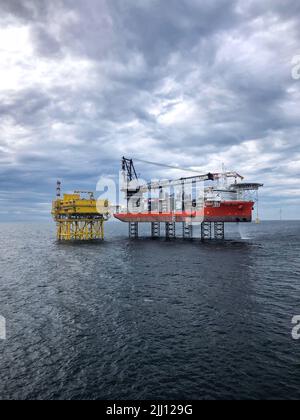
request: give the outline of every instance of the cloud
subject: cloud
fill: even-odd
[[[266,183],[261,205],[267,217],[278,217],[280,207],[286,207],[285,214],[292,219],[298,217],[300,170],[300,84],[291,77],[291,59],[299,53],[299,27],[300,7],[295,1],[289,0],[283,5],[281,1],[209,0],[145,0],[141,2],[130,0],[50,0],[0,0],[0,182],[1,200],[11,204],[10,212],[0,214],[2,220],[20,218],[19,209],[23,205],[29,218],[47,217],[57,177],[63,179],[65,190],[94,187],[99,175],[113,175],[119,168],[119,158],[124,155],[193,167],[200,170],[218,170],[223,162],[227,168],[241,171],[251,180]],[[139,166],[143,176],[176,176],[176,172]]]

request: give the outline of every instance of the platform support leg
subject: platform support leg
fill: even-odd
[[[201,225],[201,237],[202,241],[207,240],[211,240],[212,238],[212,223],[210,222],[203,222]]]
[[[176,226],[174,222],[170,223],[171,222],[167,222],[166,225],[166,238],[168,239],[175,238],[176,236]]]
[[[151,225],[151,235],[153,239],[155,238],[159,238],[160,236],[160,223],[158,222],[152,222]]]
[[[193,237],[193,228],[192,224],[189,224],[185,222],[183,222],[183,238],[186,239],[192,239]]]
[[[130,222],[129,225],[129,237],[132,238],[138,238],[139,230],[138,222]]]
[[[214,238],[217,240],[224,240],[225,238],[225,223],[223,222],[218,222],[214,223]]]

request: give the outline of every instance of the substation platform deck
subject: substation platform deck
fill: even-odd
[[[91,192],[89,198],[82,198],[80,194],[73,193],[75,194],[65,194],[62,198],[58,197],[53,203],[52,211],[52,215],[57,225],[57,239],[61,241],[77,241],[104,240],[104,223],[109,219],[109,204],[107,200],[95,200],[93,195]]]

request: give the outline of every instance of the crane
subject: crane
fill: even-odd
[[[200,174],[188,177],[183,177],[178,179],[172,180],[168,180],[152,182],[142,185],[138,185],[138,177],[135,168],[133,160],[123,157],[122,160],[122,169],[125,173],[127,177],[127,187],[122,190],[132,191],[135,195],[138,192],[144,193],[150,190],[155,190],[167,187],[197,183],[197,182],[214,181],[219,180],[223,178],[234,178],[237,184],[237,179],[245,179],[241,175],[236,172],[214,173]],[[179,167],[153,162],[137,159],[137,161],[157,166],[187,171],[196,172],[196,171],[190,169]],[[135,181],[131,187],[130,186],[130,182]]]
[[[131,238],[138,238],[139,223],[150,223],[152,237],[160,237],[160,224],[165,223],[166,238],[176,237],[176,223],[183,223],[183,237],[192,238],[193,223],[201,223],[201,239],[224,239],[224,223],[251,222],[255,200],[246,198],[247,192],[253,190],[257,191],[263,184],[243,183],[244,177],[237,172],[226,172],[224,168],[220,173],[206,173],[202,174],[195,170],[148,161],[136,160],[147,164],[194,173],[193,175],[170,180],[156,180],[149,182],[140,180],[134,165],[134,159],[122,158],[123,184],[121,188],[127,200],[127,207],[121,208],[119,212],[114,215],[116,219],[129,224],[129,234]],[[213,182],[209,185],[203,185],[207,181]],[[231,183],[227,183],[227,179],[234,179]],[[193,188],[188,187],[189,183]]]

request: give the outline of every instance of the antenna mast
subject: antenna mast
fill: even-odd
[[[59,180],[57,181],[56,194],[57,198],[60,198],[61,196],[61,183]]]

